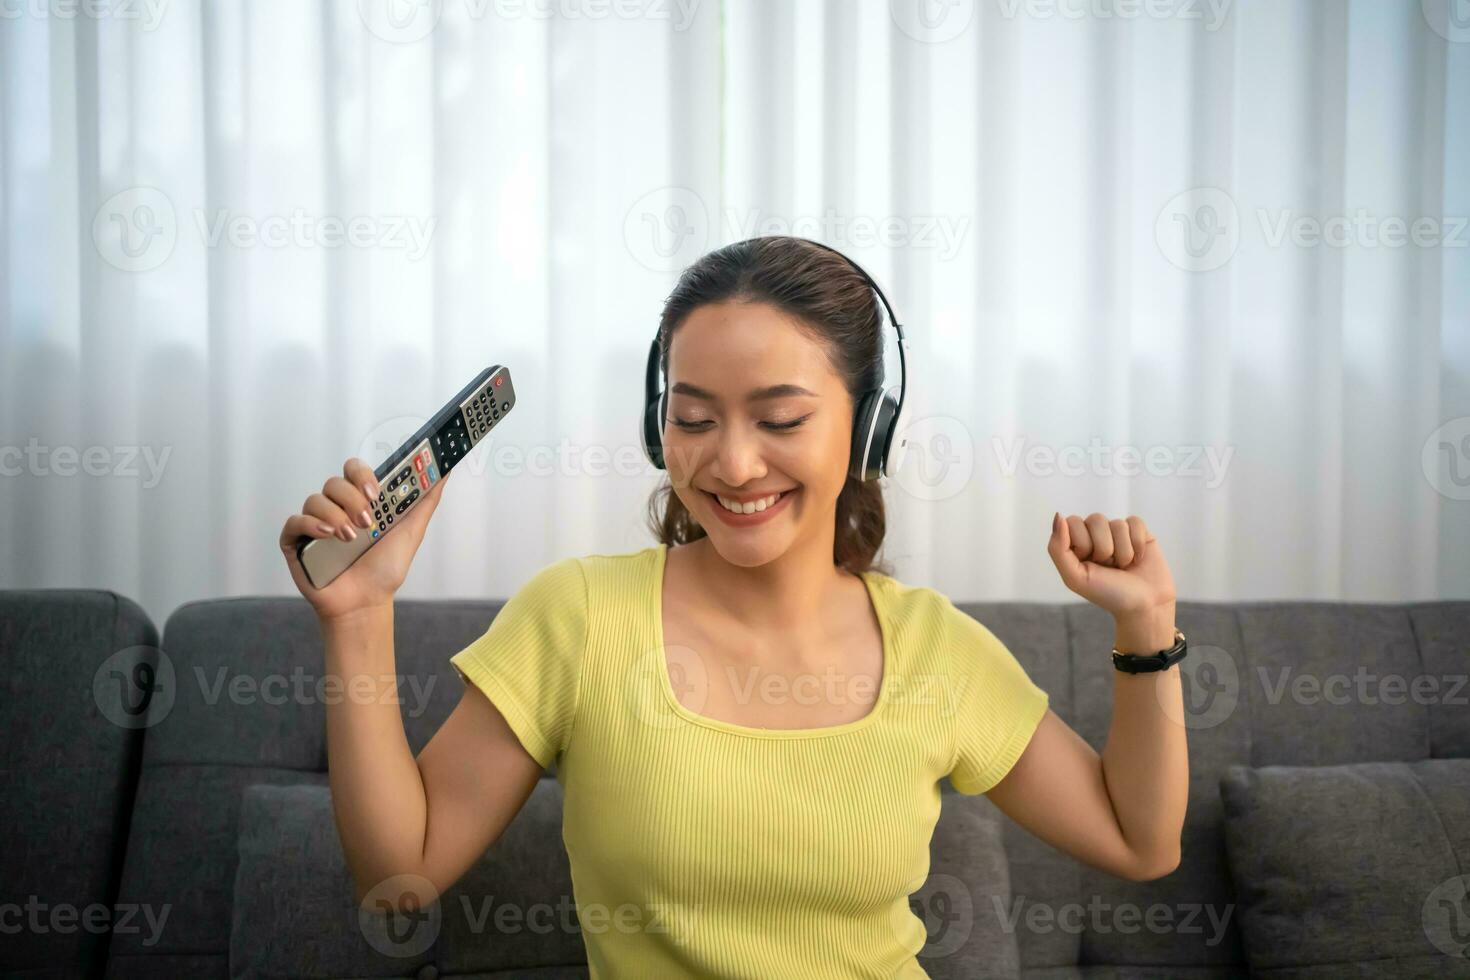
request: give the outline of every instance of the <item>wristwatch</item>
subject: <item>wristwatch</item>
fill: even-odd
[[[1183,659],[1187,652],[1187,641],[1185,635],[1176,626],[1174,645],[1169,649],[1146,655],[1120,653],[1114,646],[1112,656],[1115,669],[1130,673],[1150,672],[1164,670]]]

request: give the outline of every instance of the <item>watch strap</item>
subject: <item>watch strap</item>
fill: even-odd
[[[1175,627],[1175,644],[1169,649],[1146,655],[1121,653],[1115,646],[1112,652],[1113,663],[1117,670],[1130,673],[1152,672],[1166,669],[1184,658],[1187,652],[1187,640],[1184,633]]]

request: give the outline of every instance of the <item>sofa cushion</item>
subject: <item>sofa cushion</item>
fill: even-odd
[[[392,923],[358,910],[332,812],[329,787],[317,785],[252,785],[245,789],[241,808],[230,948],[230,975],[235,978],[405,976],[423,970],[455,976],[538,969],[549,971],[585,966],[585,955],[560,828],[562,793],[557,781],[542,779],[500,840],[432,908]],[[912,897],[909,906],[924,922],[930,939],[919,959],[932,979],[1020,976],[999,812],[983,798],[947,794],[930,848],[934,871]]]
[[[423,968],[454,975],[510,969],[585,965],[585,952],[573,906],[569,867],[561,841],[561,786],[543,778],[498,842],[433,906],[393,920],[359,910],[334,819],[329,787],[250,785],[243,793],[230,941],[230,975],[239,978],[300,977],[319,978],[414,975]]]
[[[1470,859],[1470,759],[1438,759],[1413,762],[1377,762],[1319,767],[1228,767],[1220,784],[1226,815],[1225,838],[1247,956],[1253,976],[1287,978],[1387,977],[1470,977],[1470,901],[1466,897]]]

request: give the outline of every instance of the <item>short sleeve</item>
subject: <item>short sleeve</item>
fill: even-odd
[[[503,605],[484,634],[449,660],[464,680],[480,689],[502,714],[528,753],[546,769],[567,747],[577,710],[580,668],[588,633],[588,596],[584,572],[579,558],[566,558],[542,569]]]
[[[950,779],[956,790],[969,796],[987,792],[1003,779],[1018,760],[1049,707],[1049,695],[1032,681],[1014,655],[989,629],[945,599],[952,683],[955,687],[955,756]]]

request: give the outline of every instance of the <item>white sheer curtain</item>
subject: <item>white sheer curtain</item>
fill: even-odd
[[[890,491],[888,554],[901,578],[964,599],[1069,600],[1044,550],[1052,511],[1143,515],[1164,543],[1184,598],[1434,599],[1470,597],[1470,8],[1466,0],[1116,0],[416,0],[72,3],[4,0],[0,5],[0,533],[4,587],[104,586],[136,598],[160,621],[186,600],[292,591],[274,542],[282,520],[349,455],[378,456],[486,363],[508,364],[519,388],[519,408],[456,477],[403,594],[407,597],[504,596],[551,559],[646,546],[645,501],[659,479],[636,451],[642,362],[663,299],[682,266],[716,245],[757,233],[803,233],[846,249],[883,279],[905,319],[916,359],[914,452]]]

